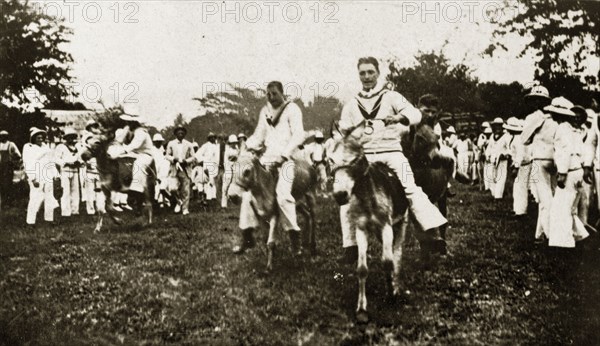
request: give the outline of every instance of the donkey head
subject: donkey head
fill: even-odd
[[[331,147],[327,151],[327,156],[330,162],[331,171],[331,175],[333,179],[333,195],[337,202],[341,205],[348,203],[353,189],[356,183],[367,173],[368,163],[364,155],[363,149],[359,140],[356,136],[357,128],[340,135]]]
[[[241,197],[244,192],[251,190],[258,184],[260,183],[260,179],[258,179],[258,170],[262,168],[257,155],[254,151],[246,149],[241,151],[237,159],[237,163],[234,167],[233,172],[232,183],[227,192],[228,198],[235,203],[239,203]]]

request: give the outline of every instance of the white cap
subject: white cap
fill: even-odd
[[[524,97],[541,97],[545,98],[550,99],[549,93],[547,89],[543,86],[539,85],[532,87],[529,94],[528,94]]]
[[[454,127],[453,126],[449,126],[447,129],[448,134],[449,133],[456,134],[456,131]]]
[[[315,138],[321,139],[325,138],[324,137],[323,133],[319,130],[315,131]]]
[[[153,136],[152,141],[155,142],[163,142],[165,141],[163,137],[160,133],[157,133]]]
[[[228,141],[227,142],[232,144],[234,143],[238,143],[238,139],[236,135],[235,134],[231,134],[228,138]]]
[[[491,127],[490,123],[486,121],[481,124],[482,128],[487,128]]]
[[[515,117],[510,117],[507,121],[507,123],[503,125],[503,128],[512,131],[519,132],[523,130],[523,127],[521,121]]]
[[[493,121],[492,123],[495,124],[504,124],[504,122],[502,118],[498,117],[496,117]]]

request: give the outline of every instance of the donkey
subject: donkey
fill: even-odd
[[[391,168],[383,163],[369,163],[364,154],[362,146],[350,131],[346,136],[336,141],[327,153],[332,167],[333,185],[333,196],[339,204],[349,204],[348,213],[349,225],[351,232],[355,232],[358,249],[357,273],[359,284],[359,291],[356,317],[359,324],[368,322],[366,290],[366,281],[368,274],[367,260],[368,234],[374,234],[382,243],[382,256],[383,266],[386,273],[387,291],[390,296],[397,296],[401,294],[400,274],[403,242],[406,234],[409,201],[400,182]]]
[[[409,135],[402,138],[402,143],[403,151],[407,157],[413,171],[416,184],[421,187],[423,191],[428,197],[433,204],[437,204],[442,215],[447,216],[448,183],[454,174],[455,164],[453,160],[444,158],[436,157],[430,161],[430,153],[436,151],[437,145],[437,137],[429,125],[425,124],[421,124],[411,128]],[[446,240],[446,225],[439,228],[440,235],[443,240]],[[457,179],[462,182],[459,175]]]
[[[102,133],[94,136],[83,149],[82,157],[85,160],[95,157],[100,179],[100,188],[105,197],[106,205],[104,210],[99,209],[97,212],[98,217],[94,233],[100,232],[103,224],[104,214],[108,214],[116,224],[122,224],[122,220],[114,215],[114,210],[111,195],[111,191],[127,193],[131,180],[132,170],[137,168],[133,166],[134,157],[111,158],[107,151],[112,144],[114,137],[114,131],[110,131],[106,129],[102,129]],[[157,177],[155,173],[156,169],[151,167],[147,173],[147,179],[144,190],[142,204],[135,206],[137,213],[145,211],[147,226],[153,223],[153,205],[154,191]]]
[[[273,269],[273,256],[276,244],[276,235],[279,213],[276,196],[277,171],[273,168],[268,168],[261,164],[257,153],[247,149],[241,151],[237,161],[237,167],[234,171],[232,182],[227,193],[228,197],[235,202],[240,200],[244,194],[250,194],[254,211],[259,218],[269,223],[269,230],[267,244],[267,273]],[[317,175],[315,169],[304,159],[294,158],[295,166],[295,175],[292,187],[292,195],[295,199],[298,214],[305,216],[306,226],[301,232],[303,247],[309,250],[313,256],[316,252],[315,219],[314,213],[316,201]]]

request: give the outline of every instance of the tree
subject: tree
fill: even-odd
[[[588,85],[597,85],[600,71],[586,71],[586,58],[590,55],[600,56],[600,45],[597,44],[600,32],[600,2],[583,0],[564,1],[552,0],[521,0],[517,5],[517,14],[511,17],[506,17],[507,13],[515,12],[514,2],[506,0],[504,8],[500,9],[495,17],[499,19],[495,22],[498,26],[494,33],[494,40],[485,53],[491,55],[499,48],[507,50],[504,41],[512,34],[531,38],[520,53],[520,57],[530,52],[536,55],[536,66],[535,79],[546,85],[557,85],[557,80],[567,75],[572,74],[578,75]]]
[[[42,103],[59,103],[67,97],[74,94],[68,84],[72,78],[69,74],[69,64],[73,62],[72,55],[62,49],[63,44],[67,42],[72,30],[63,25],[64,19],[59,19],[43,13],[39,13],[28,1],[16,0],[0,0],[0,86],[2,93],[0,100],[8,104],[16,103],[20,106],[29,103],[28,94],[31,89],[37,91]]]
[[[389,64],[390,73],[386,79],[395,85],[395,89],[415,105],[422,94],[433,93],[440,98],[442,108],[452,112],[463,111],[473,111],[478,110],[478,103],[476,90],[478,82],[477,78],[472,76],[470,68],[463,64],[451,65],[443,52],[419,52],[415,57],[416,62],[414,66],[408,67],[400,67],[394,59]]]

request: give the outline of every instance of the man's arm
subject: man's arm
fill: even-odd
[[[302,113],[299,107],[295,103],[291,103],[285,110],[287,114],[290,128],[292,135],[289,142],[284,151],[284,157],[290,158],[293,153],[304,141],[304,129],[303,124]]]
[[[140,148],[143,144],[145,139],[144,132],[146,132],[139,128],[134,131],[133,137],[131,141],[128,145],[125,146],[126,151],[130,152],[135,151],[135,150]]]
[[[258,122],[253,134],[247,139],[246,143],[246,147],[251,150],[260,151],[263,147],[266,135],[267,127],[266,117],[265,113],[267,108],[264,106],[259,113]]]
[[[389,93],[391,93],[392,101],[392,105],[395,115],[392,120],[402,123],[407,126],[412,125],[416,125],[420,123],[422,119],[422,115],[420,111],[409,102],[405,97],[400,94],[393,91]]]
[[[570,142],[571,138],[570,133],[570,129],[566,126],[558,126],[554,139],[554,160],[559,174],[567,174],[569,169],[572,150],[572,147]]]
[[[170,141],[167,145],[165,157],[165,159],[171,163],[173,163],[175,159],[174,157],[173,146],[173,141]]]

